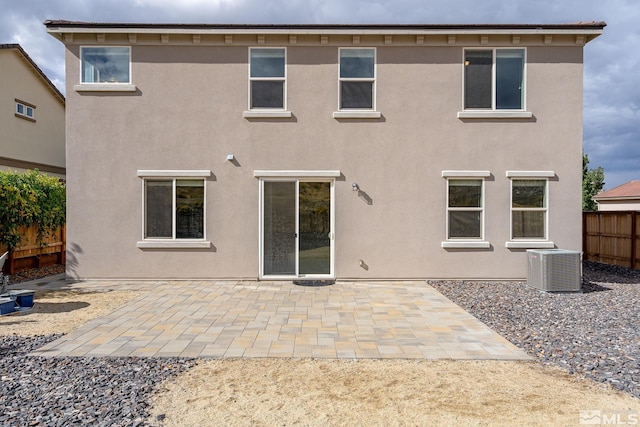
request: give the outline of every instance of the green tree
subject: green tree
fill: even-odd
[[[604,187],[604,168],[600,166],[594,169],[589,169],[588,167],[589,161],[588,154],[583,154],[583,168],[582,191],[582,207],[583,211],[594,211],[598,209],[596,203],[593,199],[593,196],[597,195]]]
[[[38,241],[41,242],[49,234],[65,223],[65,216],[66,190],[64,184],[57,179],[34,170],[22,173],[0,171],[0,243],[5,244],[10,250],[19,245],[21,239],[20,226],[28,227],[34,224],[38,227]]]

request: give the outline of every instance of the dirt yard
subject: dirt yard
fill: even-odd
[[[543,367],[536,362],[452,361],[264,359],[203,359],[194,369],[162,385],[153,403],[151,423],[167,426],[200,426],[217,425],[240,426],[283,426],[380,425],[580,425],[580,411],[600,411],[621,421],[631,421],[640,415],[640,401],[603,385],[571,376],[558,369]],[[114,310],[140,293],[129,291],[86,291],[77,289],[37,291],[35,309],[27,314],[0,317],[0,334],[38,335],[69,332],[88,321]],[[583,412],[583,417],[594,415]]]
[[[67,289],[63,290],[38,290],[34,296],[35,306],[30,312],[11,314],[0,317],[0,335],[16,334],[26,336],[68,333],[89,321],[111,312],[120,307],[139,294],[138,292],[128,291],[102,291],[74,289]]]
[[[580,425],[580,411],[602,410],[607,414],[620,414],[622,421],[640,414],[640,401],[599,384],[575,378],[559,370],[542,367],[534,362],[467,361],[345,360],[238,359],[232,360],[205,360],[185,374],[166,384],[166,390],[159,394],[154,401],[152,421],[165,417],[163,426],[196,426],[215,425],[238,426],[400,426],[437,425],[448,426],[519,425]]]

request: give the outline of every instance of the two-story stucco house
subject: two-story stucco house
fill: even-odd
[[[0,44],[0,128],[0,170],[9,170],[22,171],[30,169],[36,169],[54,176],[65,178],[65,99],[63,95],[35,63],[19,44]]]
[[[550,25],[239,25],[129,24],[46,21],[47,31],[65,44],[67,77],[68,274],[80,278],[332,279],[523,278],[526,274],[526,248],[581,249],[581,213],[583,48],[603,31],[603,22]]]

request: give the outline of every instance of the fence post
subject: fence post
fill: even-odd
[[[14,252],[12,249],[9,253],[8,258],[8,273],[9,275],[13,275],[15,272],[15,267],[14,263],[15,259],[14,256]]]
[[[603,240],[602,231],[602,216],[599,210],[596,215],[597,219],[598,234],[597,243],[598,241],[597,248],[597,255],[598,253],[597,260],[598,262],[602,262],[602,258],[601,254],[602,250],[602,238]]]
[[[60,259],[60,264],[65,265],[66,263],[66,224],[62,226],[61,231],[61,239],[62,243]]]
[[[582,214],[582,245],[583,259],[587,261],[587,253],[588,255],[587,248],[588,250],[587,243],[587,213],[583,211]]]
[[[632,210],[631,215],[631,238],[630,263],[630,268],[635,269],[636,251],[636,235],[637,231],[636,226],[636,216],[637,212]]]

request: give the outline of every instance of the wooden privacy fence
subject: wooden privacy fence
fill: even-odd
[[[37,226],[21,227],[21,232],[22,238],[19,247],[14,248],[4,266],[3,273],[11,275],[17,272],[31,268],[55,264],[65,264],[66,260],[66,234],[65,225],[59,228],[39,244],[37,240]],[[0,244],[0,255],[7,250],[6,246]]]
[[[632,211],[601,211],[597,212],[583,212],[583,258],[587,260],[633,268],[640,268],[640,235],[640,212]]]

